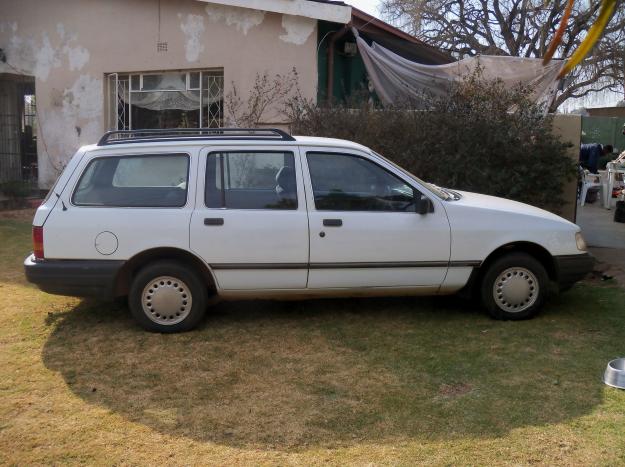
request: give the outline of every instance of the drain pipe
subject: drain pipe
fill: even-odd
[[[340,30],[334,33],[330,38],[327,52],[328,56],[327,61],[327,90],[326,99],[329,104],[332,102],[333,95],[334,75],[334,50],[336,41],[343,37],[351,28],[351,22],[346,25]]]

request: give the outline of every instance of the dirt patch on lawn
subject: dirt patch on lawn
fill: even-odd
[[[443,397],[449,397],[449,398],[462,396],[471,392],[473,388],[472,385],[465,383],[454,383],[450,384],[442,384],[439,389],[439,394]]]

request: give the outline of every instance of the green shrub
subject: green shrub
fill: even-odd
[[[418,106],[409,102],[402,106],[377,108],[357,99],[347,104],[327,106],[316,106],[300,99],[291,101],[287,107],[293,122],[293,133],[349,139],[369,147],[397,163],[421,178],[441,186],[489,194],[521,201],[557,211],[562,202],[561,196],[564,182],[575,175],[575,165],[566,154],[567,146],[552,131],[551,117],[544,115],[540,108],[528,99],[526,89],[506,89],[500,81],[483,81],[478,74],[452,86],[445,97],[423,96],[418,105],[421,110],[411,110]]]
[[[28,182],[20,181],[9,181],[7,182],[0,183],[0,193],[2,193],[9,198],[15,199],[16,198],[23,198],[28,197],[31,193],[31,187]]]

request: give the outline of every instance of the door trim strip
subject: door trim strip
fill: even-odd
[[[306,263],[214,263],[210,265],[212,269],[219,270],[242,270],[240,269],[255,270],[290,269],[353,269],[357,268],[361,269],[384,268],[425,268],[448,267],[479,267],[482,261],[476,260],[474,261],[424,261],[410,262],[406,261],[394,262],[348,262]]]

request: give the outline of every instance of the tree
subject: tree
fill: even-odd
[[[270,111],[281,112],[285,102],[299,93],[298,74],[295,67],[288,73],[283,75],[279,74],[272,76],[266,71],[262,74],[256,73],[254,84],[247,96],[243,97],[233,81],[231,90],[225,97],[224,103],[229,127],[253,128],[259,126]]]
[[[483,54],[541,58],[546,51],[562,16],[567,0],[382,0],[382,14],[390,21],[435,47],[448,51],[458,58]],[[552,111],[569,98],[581,97],[608,89],[619,92],[623,91],[625,56],[625,0],[618,0],[616,11],[609,23],[602,38],[588,57],[568,77],[565,88],[558,96],[551,107]],[[577,0],[561,44],[554,58],[568,58],[577,47],[598,15],[600,1]]]

